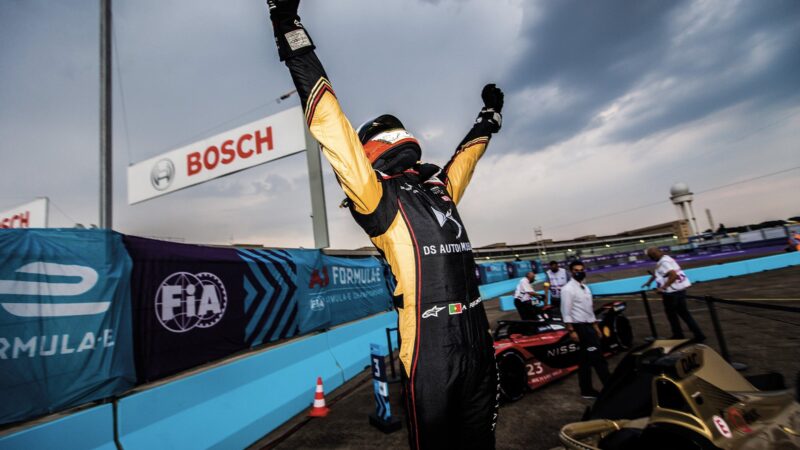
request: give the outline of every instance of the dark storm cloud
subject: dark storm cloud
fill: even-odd
[[[711,23],[697,30],[690,39],[675,44],[651,83],[671,78],[673,86],[668,91],[660,91],[622,126],[609,136],[616,140],[630,141],[704,117],[716,111],[748,101],[753,114],[766,107],[773,108],[798,102],[800,93],[800,1],[767,1],[738,3],[730,16]]]
[[[537,6],[525,4],[525,16],[521,39],[525,47],[508,73],[506,83],[513,96],[506,115],[518,149],[534,150],[567,140],[584,131],[604,124],[596,116],[618,101],[630,111],[624,123],[617,123],[606,133],[605,140],[614,142],[636,140],[703,117],[733,105],[751,100],[753,108],[778,100],[796,101],[800,79],[800,2],[775,0],[763,2],[724,3],[648,2],[619,1],[615,2],[545,2]],[[643,94],[631,99],[625,97],[634,93]]]
[[[671,13],[680,6],[681,2],[644,1],[638,2],[584,2],[576,1],[543,2],[539,5],[526,4],[524,23],[520,44],[524,49],[508,73],[506,86],[522,105],[509,102],[508,116],[515,131],[536,149],[570,137],[585,128],[592,117],[612,101],[629,90],[655,65],[666,51]],[[552,104],[546,105],[536,104],[541,98],[530,91],[537,89],[547,89],[557,92]],[[512,119],[527,116],[532,111],[537,121]]]

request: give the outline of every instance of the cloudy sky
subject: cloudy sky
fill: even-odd
[[[347,115],[354,124],[386,111],[395,114],[422,140],[425,159],[443,164],[470,126],[481,105],[479,91],[486,82],[496,82],[506,93],[503,130],[493,140],[459,209],[475,245],[532,242],[534,226],[541,226],[546,238],[563,239],[582,235],[612,233],[675,219],[675,211],[668,201],[670,185],[684,180],[696,194],[695,207],[701,227],[706,228],[705,208],[727,226],[800,215],[800,7],[797,0],[643,1],[399,0],[304,0],[300,10]],[[262,243],[273,246],[313,246],[304,155],[300,154],[137,205],[127,205],[126,166],[296,105],[296,97],[279,104],[273,99],[293,88],[287,70],[278,62],[264,5],[260,0],[215,1],[209,0],[115,0],[114,137],[114,228],[125,233],[203,243]],[[0,211],[42,195],[51,198],[51,226],[98,222],[98,0],[3,0],[0,11]],[[369,244],[347,212],[336,207],[343,195],[326,166],[326,190],[332,247],[351,248]]]

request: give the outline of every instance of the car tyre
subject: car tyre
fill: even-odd
[[[630,349],[633,343],[633,332],[629,320],[624,316],[617,316],[614,318],[613,325],[614,335],[619,346],[622,350],[626,350]]]
[[[515,352],[510,351],[502,354],[497,357],[497,365],[499,373],[499,386],[501,398],[508,402],[513,402],[521,399],[524,395],[527,388],[527,374],[525,361],[522,356]]]

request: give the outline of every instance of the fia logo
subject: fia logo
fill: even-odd
[[[324,301],[322,297],[315,297],[317,298],[312,298],[309,303],[311,311],[319,311],[324,310],[325,306],[325,305]]]
[[[186,332],[196,327],[203,328],[209,328],[217,324],[223,316],[228,302],[226,290],[221,280],[214,274],[207,272],[192,274],[188,272],[177,272],[168,276],[160,285],[155,295],[155,313],[162,326],[171,332],[178,333]]]
[[[152,186],[157,190],[162,191],[169,187],[174,179],[175,173],[175,167],[171,160],[166,158],[158,161],[151,170],[150,178]]]
[[[68,277],[79,278],[80,281],[71,283],[61,282],[10,280],[0,280],[0,295],[7,295],[40,297],[69,297],[82,295],[91,290],[96,284],[98,280],[98,273],[93,268],[85,266],[61,264],[38,261],[26,264],[16,269],[16,273],[49,277]],[[8,301],[0,303],[3,309],[13,315],[20,317],[56,317],[90,315],[100,314],[106,312],[110,305],[110,301],[102,301],[58,303],[52,301],[46,302],[20,302],[18,297],[15,301]]]

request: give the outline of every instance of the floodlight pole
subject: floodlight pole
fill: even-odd
[[[112,83],[111,72],[112,64],[111,45],[112,27],[111,0],[100,0],[100,165],[99,228],[104,229],[112,229]]]
[[[315,248],[325,248],[329,247],[329,238],[322,171],[320,151],[319,145],[310,132],[305,126],[307,164],[309,179],[309,185],[311,198],[312,214],[311,214]]]

